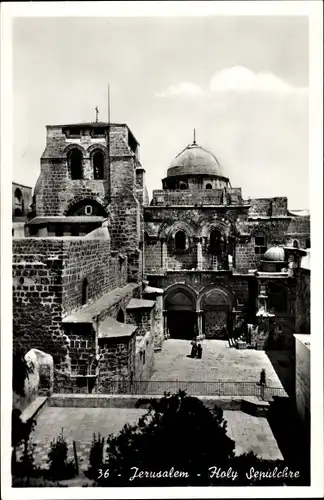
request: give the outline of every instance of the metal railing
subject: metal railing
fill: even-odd
[[[262,386],[255,382],[237,381],[162,381],[153,380],[148,381],[136,380],[131,381],[125,380],[121,380],[101,381],[98,379],[96,384],[91,391],[87,385],[78,386],[72,378],[69,383],[65,383],[57,392],[68,394],[85,394],[89,393],[96,394],[112,394],[161,396],[165,393],[175,394],[180,390],[184,390],[187,394],[195,396],[212,396],[227,397],[252,396],[257,397],[262,400],[268,400],[275,396],[287,397],[287,394],[282,387],[274,387]]]

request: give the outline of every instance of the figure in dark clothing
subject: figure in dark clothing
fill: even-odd
[[[201,359],[202,357],[202,352],[203,350],[201,344],[199,343],[197,347],[197,358]]]
[[[260,373],[260,384],[261,386],[265,386],[266,384],[266,374],[265,369],[262,369]]]
[[[191,350],[191,357],[194,358],[196,357],[197,349],[197,343],[195,337],[191,343],[192,347]]]

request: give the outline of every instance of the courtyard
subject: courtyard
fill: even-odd
[[[154,372],[151,378],[152,381],[170,381],[203,382],[226,381],[258,383],[260,379],[260,373],[263,368],[266,372],[266,380],[267,386],[275,388],[282,388],[282,385],[274,368],[265,351],[261,351],[250,349],[241,350],[229,347],[228,341],[218,340],[203,340],[201,343],[203,350],[202,359],[192,358],[188,357],[191,350],[191,345],[189,340],[168,339],[164,343],[161,351],[155,353],[155,367]]]
[[[66,439],[68,446],[68,458],[73,461],[73,441],[75,441],[79,464],[79,468],[84,471],[88,468],[89,454],[94,433],[99,434],[106,439],[110,434],[117,434],[126,423],[135,424],[138,420],[147,410],[130,408],[81,408],[59,407],[44,407],[37,416],[37,424],[31,436],[31,441],[34,445],[34,455],[36,465],[46,469],[50,442],[62,432]],[[261,458],[272,460],[282,459],[282,455],[266,418],[253,416],[241,411],[224,410],[224,417],[228,424],[227,429],[228,435],[236,442],[236,454],[238,455],[252,451]]]

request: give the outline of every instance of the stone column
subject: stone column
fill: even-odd
[[[198,336],[202,336],[203,334],[203,322],[202,320],[203,310],[198,310],[197,312],[197,316],[198,332]]]
[[[166,269],[167,267],[167,244],[165,240],[160,240],[162,241],[161,248],[161,265],[162,269]]]
[[[167,310],[163,310],[163,330],[164,338],[165,340],[168,336],[168,332],[167,317]]]
[[[202,244],[201,239],[200,237],[197,241],[197,269],[200,270],[202,269]]]
[[[157,295],[155,300],[156,302],[154,312],[155,325],[154,344],[154,351],[161,350],[164,338],[164,324],[163,297],[163,293]]]

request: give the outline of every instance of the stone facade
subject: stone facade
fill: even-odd
[[[195,326],[192,330],[186,326],[187,338],[196,332],[209,338],[221,338],[232,334],[243,317],[244,323],[259,324],[258,289],[262,281],[269,291],[268,303],[269,313],[273,315],[270,330],[264,333],[262,340],[254,343],[265,347],[271,344],[281,348],[292,348],[297,312],[295,305],[296,300],[307,300],[307,292],[300,288],[310,286],[298,271],[301,255],[294,255],[295,264],[288,273],[290,249],[307,249],[310,245],[310,220],[308,215],[299,215],[288,210],[287,198],[283,197],[244,200],[241,189],[232,187],[215,156],[194,143],[183,150],[171,163],[166,178],[162,181],[163,189],[154,191],[150,205],[144,207],[145,272],[150,285],[164,289],[164,327],[169,335],[178,331],[184,321],[185,311],[190,314]],[[263,257],[267,250],[278,245],[287,249],[281,266],[273,262],[264,261]],[[227,297],[223,305],[220,295],[213,304],[202,305],[202,298],[212,290],[222,290]],[[276,333],[270,335],[270,331],[281,331],[279,341]],[[260,329],[255,338],[261,338]]]
[[[155,329],[155,318],[162,318],[162,304],[151,300],[149,310],[126,309],[132,300],[140,300],[146,285],[143,281],[143,203],[148,201],[145,185],[145,171],[139,162],[139,145],[126,124],[105,124],[96,122],[76,125],[48,126],[45,150],[41,158],[41,171],[34,190],[31,218],[20,237],[13,240],[13,284],[14,342],[19,343],[27,350],[35,347],[53,356],[55,373],[54,390],[107,391],[113,381],[149,378],[154,365]],[[158,324],[160,341],[161,320]]]
[[[310,349],[311,347],[309,335],[299,334],[295,334],[295,380],[296,388],[295,386],[296,403],[299,414],[306,425],[310,426]]]
[[[13,240],[13,276],[14,342],[21,343],[26,350],[39,349],[53,356],[55,373],[54,389],[58,391],[71,390],[106,392],[116,383],[122,390],[134,380],[148,380],[154,368],[154,351],[162,348],[164,338],[170,335],[190,339],[198,334],[210,338],[237,338],[243,336],[254,348],[286,348],[292,344],[292,332],[309,328],[309,314],[303,317],[299,312],[305,300],[309,302],[309,279],[299,264],[310,244],[309,216],[296,215],[288,210],[286,197],[244,200],[240,188],[233,188],[215,156],[194,143],[186,148],[172,161],[161,190],[154,191],[150,204],[145,185],[145,171],[139,160],[139,144],[126,124],[95,123],[47,126],[46,146],[41,159],[41,171],[34,189],[29,220]],[[275,246],[270,259],[266,251]],[[276,261],[277,253],[283,260]]]

